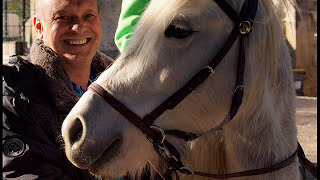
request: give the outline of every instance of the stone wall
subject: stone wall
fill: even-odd
[[[316,16],[317,8],[317,0],[297,0],[298,5],[300,9],[300,17],[297,17],[296,28],[297,28],[296,39],[297,39],[296,46],[296,68],[303,69],[306,71],[304,83],[304,95],[309,96],[317,97],[317,20]]]
[[[109,56],[113,58],[115,58],[118,56],[119,52],[114,42],[114,37],[117,26],[118,20],[120,14],[121,8],[121,0],[99,0],[99,2],[102,18],[102,25],[103,33],[102,40],[100,45],[99,50],[103,52]]]

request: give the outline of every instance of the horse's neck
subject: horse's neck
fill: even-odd
[[[245,83],[246,87],[242,105],[241,105],[237,114],[231,122],[224,127],[223,137],[225,144],[226,156],[228,164],[228,173],[233,172],[265,167],[281,162],[291,156],[295,151],[297,147],[297,131],[295,123],[295,95],[289,55],[283,37],[281,37],[280,48],[278,52],[279,56],[274,55],[274,58],[279,58],[278,60],[274,60],[270,57],[261,53],[260,57],[250,57],[250,53],[247,53],[245,79]],[[276,173],[270,173],[265,176],[270,176],[265,179],[273,179],[274,174],[278,174],[280,176],[274,179],[290,179],[294,175],[296,175],[297,169],[290,172],[287,168]],[[264,71],[258,76],[254,73],[253,69],[257,68],[256,62],[260,62],[267,68],[259,67],[260,71]],[[297,168],[297,166],[291,165],[292,169]],[[253,47],[248,48],[257,51]]]
[[[243,113],[240,112],[237,118],[233,120],[230,124],[226,126],[223,137],[225,141],[226,156],[228,164],[228,173],[233,172],[246,170],[265,167],[281,162],[291,156],[297,148],[297,141],[296,137],[297,133],[294,116],[294,101],[290,100],[296,97],[289,94],[284,97],[280,97],[273,103],[269,101],[268,102],[264,101],[255,109],[250,110],[254,112],[248,113],[250,109],[243,109]],[[294,169],[296,166],[291,168],[293,171],[284,171],[287,173],[289,172],[297,177],[298,170]],[[268,174],[268,179],[273,179],[274,174]],[[289,177],[286,173],[285,175]]]
[[[226,173],[226,166],[227,168],[226,162],[224,146],[224,142],[222,138],[222,131],[218,131],[220,132],[215,132],[209,133],[204,136],[202,136],[195,140],[190,143],[191,147],[191,159],[190,163],[186,163],[185,165],[195,171],[206,172],[214,174],[222,174]],[[183,178],[184,179],[209,179],[203,177],[197,176],[191,177],[193,176],[188,176]]]

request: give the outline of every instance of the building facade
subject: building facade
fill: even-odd
[[[297,12],[296,23],[296,68],[303,69],[305,70],[304,87],[304,95],[309,96],[317,97],[317,14],[317,0],[297,0],[298,6],[300,10],[300,17]]]

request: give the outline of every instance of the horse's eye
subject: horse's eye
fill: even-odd
[[[173,25],[169,25],[166,30],[165,29],[164,35],[169,38],[174,37],[172,38],[182,39],[186,38],[190,35],[194,33],[194,31],[192,31],[192,30],[182,26]]]

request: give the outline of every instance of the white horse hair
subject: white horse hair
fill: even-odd
[[[220,131],[209,131],[225,119],[229,112],[236,79],[239,45],[238,39],[228,53],[209,78],[174,109],[166,112],[156,120],[155,124],[164,129],[177,129],[204,135],[193,141],[189,142],[167,135],[167,140],[173,144],[181,154],[184,165],[198,171],[213,173],[229,173],[265,167],[281,162],[293,154],[297,147],[297,131],[295,123],[295,95],[290,58],[278,16],[287,7],[293,3],[288,0],[259,0],[258,8],[252,31],[245,41],[245,49],[246,59],[244,79],[245,91],[242,104],[233,120]],[[208,64],[225,42],[234,25],[232,21],[217,5],[213,0],[152,0],[138,24],[127,49],[117,59],[112,66],[100,75],[96,82],[107,90],[139,116],[143,117],[185,84],[195,73]],[[152,146],[145,138],[144,134],[101,98],[89,91],[87,91],[72,110],[63,124],[62,135],[65,141],[67,156],[72,163],[79,167],[89,169],[92,173],[107,177],[121,177],[127,174],[139,177],[146,166],[150,166],[152,174],[162,174],[166,172],[167,166],[155,152]],[[298,164],[298,159],[293,164],[275,172],[257,176],[247,177],[236,179],[300,179]],[[197,31],[185,38],[180,39],[165,37],[164,32],[169,25]],[[70,140],[75,121],[80,122],[83,129],[81,138],[75,141]],[[238,13],[245,0],[226,0]],[[200,177],[179,175],[184,179],[209,179]]]

